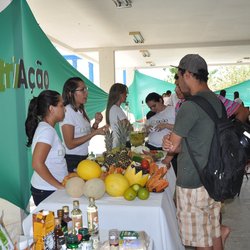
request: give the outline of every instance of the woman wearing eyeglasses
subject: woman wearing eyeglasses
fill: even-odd
[[[81,78],[77,77],[72,77],[67,80],[64,85],[63,90],[62,96],[66,111],[64,120],[60,124],[60,128],[63,139],[66,149],[66,153],[65,157],[67,162],[68,172],[74,172],[79,162],[87,158],[88,156],[88,148],[90,139],[96,135],[104,135],[108,128],[105,126],[98,128],[99,124],[103,118],[102,114],[98,111],[95,115],[95,120],[92,126],[84,108],[84,105],[87,101],[88,93],[88,89],[84,82]]]

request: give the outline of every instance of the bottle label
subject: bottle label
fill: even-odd
[[[66,244],[65,243],[65,239],[64,235],[59,236],[56,240],[56,243],[57,249],[61,249],[65,248]]]
[[[76,215],[72,216],[72,218],[73,230],[77,233],[78,233],[78,229],[82,227],[82,215]]]
[[[88,228],[90,233],[98,233],[99,229],[98,222],[98,212],[96,211],[92,211],[94,212],[88,212],[87,216],[88,218]]]
[[[93,235],[91,236],[93,249],[99,249],[100,239],[99,240],[99,235],[97,234],[98,235]]]
[[[80,248],[81,246],[81,250],[93,250],[92,241],[93,240],[88,240],[90,241],[85,241],[81,243]]]
[[[67,221],[67,227],[68,233],[72,233],[73,223],[71,219],[68,223]]]
[[[119,231],[116,229],[112,229],[110,230],[109,231],[109,245],[112,246],[119,246]]]

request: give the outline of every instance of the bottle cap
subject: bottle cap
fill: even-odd
[[[89,201],[92,202],[96,201],[95,200],[93,197],[89,197]]]
[[[73,206],[79,206],[79,201],[78,200],[74,200],[73,202]]]
[[[69,212],[69,206],[63,206],[62,208],[64,212],[65,213]]]
[[[57,212],[57,216],[59,217],[63,217],[63,209],[58,209]]]

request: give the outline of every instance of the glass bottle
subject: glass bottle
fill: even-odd
[[[57,212],[57,216],[60,220],[61,222],[61,226],[63,233],[65,229],[66,226],[67,228],[67,225],[65,221],[63,219],[64,212],[63,209],[58,209]]]
[[[113,229],[109,230],[109,242],[110,248],[115,249],[119,249],[119,231],[116,229]]]
[[[93,244],[93,249],[99,249],[99,245],[100,241],[99,236],[99,228],[98,213],[98,209],[96,205],[95,204],[95,199],[91,197],[89,199],[89,204],[87,208],[87,213],[88,227],[89,233],[91,236],[91,237]]]
[[[63,206],[63,221],[67,224],[64,226],[66,227],[62,226],[62,229],[65,235],[67,235],[67,234],[72,232],[72,220],[69,216],[69,206]]]
[[[96,205],[95,204],[95,199],[91,197],[89,197],[89,204],[87,208],[87,212],[88,228],[90,234],[98,234],[99,232],[99,228],[98,213],[98,209]]]
[[[57,217],[53,220],[55,220],[55,226],[54,230],[55,240],[55,249],[57,250],[66,249],[65,239],[64,234],[61,227],[61,220]]]
[[[95,154],[93,152],[92,150],[88,157],[88,159],[93,160],[95,160]]]
[[[80,208],[79,207],[79,202],[78,200],[74,200],[73,203],[73,210],[71,212],[72,222],[72,226],[73,234],[77,234],[78,232],[78,230],[80,227],[81,229],[83,224],[82,219],[82,212]]]
[[[90,239],[90,235],[88,229],[89,228],[81,228],[80,230],[79,228],[78,235],[81,234],[81,242],[79,246],[81,250],[92,250],[93,248],[92,240]]]
[[[68,234],[66,238],[67,245],[67,249],[79,249],[79,245],[77,235],[73,234]]]

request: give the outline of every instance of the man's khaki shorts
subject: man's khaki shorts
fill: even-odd
[[[210,198],[206,190],[203,186],[199,188],[195,189],[191,189],[183,188],[176,186],[177,212],[177,216],[181,239],[183,244],[187,246],[200,247],[209,247],[213,245],[212,239],[216,238],[221,236],[220,227],[220,221],[219,223],[220,215],[221,203],[217,202]]]

